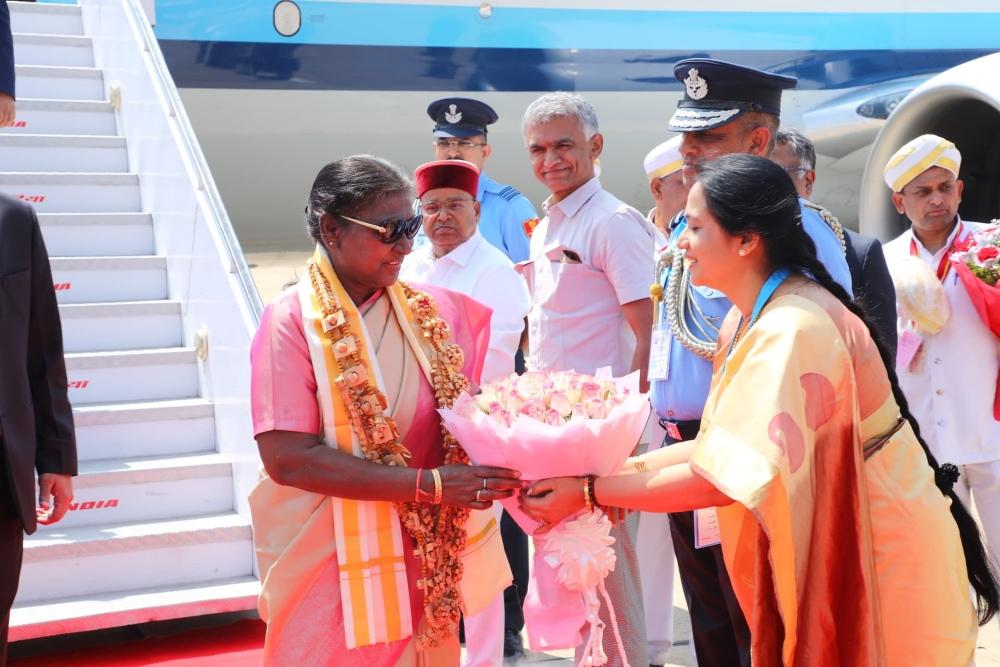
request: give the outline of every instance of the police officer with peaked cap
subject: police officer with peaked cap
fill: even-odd
[[[433,130],[436,159],[461,159],[472,163],[481,170],[477,199],[481,207],[479,230],[490,243],[501,250],[513,262],[527,260],[529,251],[529,233],[538,219],[536,211],[528,199],[515,188],[492,180],[484,171],[484,165],[493,150],[487,139],[487,126],[498,121],[498,115],[489,105],[474,99],[453,97],[436,100],[428,106],[427,113],[436,123]]]
[[[683,211],[672,220],[668,248],[658,262],[657,285],[652,289],[657,308],[650,357],[668,359],[649,375],[651,402],[666,432],[665,445],[696,438],[709,387],[718,329],[732,305],[724,294],[710,288],[685,284],[683,263],[676,249],[677,240],[687,223]],[[677,62],[673,71],[685,93],[668,125],[670,130],[684,133],[680,151],[684,161],[682,175],[688,187],[696,180],[698,164],[733,152],[769,156],[779,124],[781,92],[796,86],[797,79],[713,59],[695,58]],[[748,626],[731,585],[719,545],[695,544],[695,513],[670,514],[672,539],[691,619],[696,654],[700,667],[747,667],[750,663],[750,638]],[[803,205],[803,225],[817,246],[817,254],[832,276],[851,293],[851,282],[842,244],[842,234],[828,226],[816,212]]]

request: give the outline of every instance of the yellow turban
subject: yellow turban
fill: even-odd
[[[909,142],[899,149],[889,160],[884,170],[884,180],[893,192],[900,192],[904,186],[931,167],[942,167],[958,177],[961,160],[961,155],[954,143],[935,135],[925,134]]]
[[[649,179],[662,178],[670,175],[680,170],[683,162],[680,152],[680,147],[682,135],[678,135],[662,143],[651,150],[644,159],[644,167]]]

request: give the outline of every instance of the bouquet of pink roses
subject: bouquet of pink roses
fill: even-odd
[[[452,408],[439,410],[446,428],[457,438],[475,464],[503,466],[521,471],[524,481],[562,476],[607,475],[617,472],[639,442],[650,411],[647,395],[638,392],[639,373],[616,379],[601,370],[595,377],[574,372],[533,372],[501,378],[483,387],[479,396],[461,395]],[[535,537],[534,567],[524,608],[532,649],[572,648],[582,642],[580,631],[590,621],[593,665],[605,664],[599,638],[603,628],[597,616],[605,575],[614,568],[610,522],[598,511],[592,516],[570,517],[543,536]],[[519,509],[516,497],[501,502],[526,533],[533,534],[539,525]]]
[[[1000,220],[994,220],[991,224],[969,236],[961,248],[952,254],[950,258],[963,285],[980,318],[996,337],[1000,338],[1000,276]],[[994,418],[1000,422],[1000,377],[998,377],[994,400]]]

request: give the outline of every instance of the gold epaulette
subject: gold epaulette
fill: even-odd
[[[847,249],[846,238],[843,226],[836,217],[829,211],[823,207],[807,199],[803,198],[801,200],[804,206],[818,213],[823,222],[829,226],[836,236],[840,244],[842,251],[846,254]]]

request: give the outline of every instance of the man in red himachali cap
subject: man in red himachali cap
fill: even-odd
[[[421,202],[421,210],[424,216],[424,230],[435,249],[433,253],[435,257],[441,257],[468,240],[477,231],[481,205],[475,199],[478,185],[479,171],[473,164],[462,160],[439,160],[421,165],[415,172],[417,195]]]
[[[420,201],[424,231],[430,242],[415,250],[405,258],[400,276],[403,280],[443,287],[465,294],[491,308],[490,337],[481,379],[481,385],[514,372],[514,356],[519,345],[530,301],[526,283],[503,252],[488,242],[478,229],[480,204],[476,199],[480,171],[473,163],[460,160],[441,160],[421,165],[415,172],[416,190]],[[465,619],[466,654],[462,667],[492,667],[503,662],[505,636],[503,595],[501,594],[483,610]],[[494,507],[498,522],[503,508],[497,502]]]

